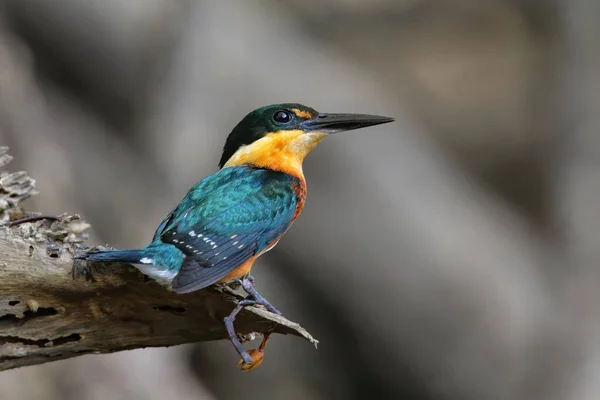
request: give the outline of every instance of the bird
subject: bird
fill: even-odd
[[[324,138],[332,134],[392,122],[393,118],[375,115],[357,114],[321,113],[312,108],[296,103],[281,103],[260,107],[249,113],[235,126],[226,139],[218,166],[218,170],[192,186],[180,202],[161,222],[148,245],[140,249],[126,250],[89,250],[76,259],[107,263],[131,263],[147,276],[179,293],[187,293],[203,289],[215,284],[240,283],[247,295],[224,320],[228,336],[241,359],[239,363],[243,371],[250,371],[261,363],[268,335],[266,333],[260,348],[249,352],[245,350],[234,329],[235,316],[246,306],[259,304],[276,314],[282,314],[257,291],[250,273],[256,259],[274,247],[302,212],[307,196],[307,185],[303,170],[303,160]]]

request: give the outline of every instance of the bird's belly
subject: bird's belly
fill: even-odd
[[[169,285],[175,277],[179,271],[158,268],[152,265],[142,264],[133,264],[138,270],[156,281],[161,284],[165,285]]]

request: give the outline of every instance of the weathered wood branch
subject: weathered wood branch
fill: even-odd
[[[89,280],[88,270],[74,267],[73,253],[81,245],[87,225],[76,216],[63,218],[59,221],[37,221],[11,227],[7,225],[0,227],[0,370],[64,359],[90,353],[108,353],[135,348],[165,346],[228,338],[222,321],[242,297],[227,287],[216,287],[185,295],[177,295],[142,275],[132,265],[93,266],[93,279]],[[316,345],[317,341],[299,325],[258,307],[251,307],[243,311],[236,320],[237,332],[252,337],[251,333],[271,332],[296,335],[304,338]],[[33,194],[35,182],[24,173],[3,173],[0,177],[0,213],[5,222],[23,214],[19,207],[20,201]],[[10,161],[6,148],[0,148],[0,167]]]

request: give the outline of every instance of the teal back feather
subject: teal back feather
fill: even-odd
[[[163,221],[155,233],[152,244],[147,248],[166,252],[165,254],[154,258],[155,265],[161,262],[170,264],[162,268],[181,268],[181,262],[175,254],[175,249],[183,255],[186,266],[173,283],[174,290],[192,287],[196,290],[216,282],[259,253],[279,238],[291,225],[298,201],[293,186],[298,184],[298,179],[285,173],[246,166],[235,166],[222,169],[199,182],[187,193],[178,206]]]

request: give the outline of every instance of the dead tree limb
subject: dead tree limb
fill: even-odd
[[[84,270],[74,268],[73,253],[84,239],[83,233],[88,226],[76,216],[62,218],[58,221],[43,220],[10,227],[6,222],[24,214],[18,207],[21,201],[35,193],[35,182],[24,173],[0,174],[0,212],[5,224],[0,230],[0,371],[27,365],[39,364],[91,353],[110,353],[134,348],[168,346],[193,342],[219,340],[227,337],[223,321],[241,297],[228,287],[216,287],[185,295],[177,295],[142,275],[132,265],[114,265],[104,268],[94,268],[93,282],[73,274]],[[236,328],[239,333],[252,337],[253,332],[272,332],[301,336],[316,345],[317,341],[299,325],[258,307],[251,307],[242,312],[236,320]],[[0,167],[10,161],[6,148],[0,148]]]

